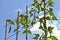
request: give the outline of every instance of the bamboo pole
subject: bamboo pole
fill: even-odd
[[[16,36],[16,40],[18,40],[18,33],[19,21],[19,12],[18,10],[17,22],[17,27]]]
[[[26,40],[28,40],[28,27],[26,27]],[[26,4],[26,14],[28,17],[28,6]],[[26,20],[26,24],[28,20],[28,19],[27,17]]]
[[[45,0],[44,1],[44,21],[45,33],[45,40],[47,40],[47,32],[46,21],[46,15],[45,4]]]
[[[7,40],[7,22],[6,22],[5,33],[5,40]]]

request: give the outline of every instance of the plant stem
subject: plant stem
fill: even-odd
[[[47,32],[46,21],[46,16],[45,5],[45,0],[44,1],[44,22],[45,34],[45,40],[47,40]]]
[[[28,27],[26,27],[26,40],[28,40]],[[28,6],[26,6],[26,16],[28,16]],[[26,18],[26,23],[27,25],[28,18]]]
[[[5,40],[7,40],[7,21],[6,23],[5,34]]]
[[[18,40],[18,33],[19,21],[19,10],[18,12],[17,23],[17,27],[16,36],[16,40]]]

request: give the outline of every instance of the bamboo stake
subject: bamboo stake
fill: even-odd
[[[7,40],[7,22],[6,22],[5,33],[5,40]]]
[[[17,22],[17,27],[16,36],[16,40],[18,40],[18,33],[19,21],[19,12],[18,10]]]
[[[26,40],[28,40],[28,27],[26,27]],[[28,6],[26,6],[26,14],[28,17]],[[28,20],[28,19],[27,17],[26,20],[26,24]]]
[[[45,40],[47,40],[47,32],[46,21],[46,16],[45,5],[45,0],[44,1],[44,21],[45,33]]]

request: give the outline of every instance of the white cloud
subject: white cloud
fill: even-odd
[[[60,30],[57,29],[57,24],[58,22],[57,21],[53,21],[52,25],[51,23],[50,25],[49,21],[47,21],[47,26],[51,26],[54,27],[52,35],[56,36],[58,39],[59,40],[60,40]],[[33,34],[37,33],[42,34],[43,32],[40,28],[39,30],[40,23],[38,21],[36,24],[35,23],[31,29],[30,29]],[[40,18],[42,17],[41,15]]]
[[[35,25],[34,23],[33,26],[30,30],[33,32],[31,33],[37,34],[37,33],[42,35],[43,32],[40,28],[39,30],[40,23],[38,21]],[[39,16],[39,18],[43,17],[43,15],[41,16]]]
[[[41,16],[38,17],[41,18],[45,15],[41,15]]]
[[[55,22],[52,24],[47,23],[47,26],[51,26],[54,27],[52,35],[56,36],[59,40],[60,40],[60,35],[59,37],[60,33],[60,32],[57,28],[57,23]]]
[[[40,28],[39,30],[40,23],[38,21],[37,23],[33,25],[33,26],[30,30],[33,32],[31,33],[38,34],[36,33],[42,34],[43,32]]]

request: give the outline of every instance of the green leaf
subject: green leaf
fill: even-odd
[[[40,2],[39,4],[38,0],[34,0],[34,3],[32,5],[36,7],[38,10],[38,14],[40,11]]]
[[[38,9],[38,14],[40,11],[40,5],[38,3],[35,7]]]
[[[38,40],[35,36],[33,39]]]
[[[25,18],[28,18],[27,14],[26,16],[25,14]]]
[[[49,8],[49,14],[50,16],[54,16],[53,9],[51,8]]]
[[[52,30],[55,28],[50,26],[48,28],[49,33],[52,33]]]
[[[54,16],[54,13],[51,11],[49,11],[50,16]]]
[[[17,32],[17,29],[19,33],[20,31],[20,26],[17,27],[19,28],[14,29],[14,32]]]
[[[47,15],[46,20],[51,20],[49,16],[48,17]]]
[[[38,40],[38,39],[40,35],[39,34],[35,34],[35,37],[32,39],[37,39]]]
[[[42,25],[40,25],[39,29],[43,29]]]
[[[58,20],[54,14],[52,10],[52,8],[50,8],[49,11],[50,16],[52,16],[52,20]]]
[[[32,7],[31,10],[30,9],[29,13],[31,17],[35,11],[34,7],[33,9]]]
[[[53,6],[54,2],[51,0],[49,0],[48,6]]]
[[[54,4],[53,0],[49,0],[50,3]]]
[[[39,22],[42,23],[44,19],[44,17],[43,17],[39,19]]]
[[[45,40],[47,38],[45,37],[47,36],[43,35],[42,39]]]
[[[11,25],[10,25],[8,33],[12,32],[11,31]]]
[[[28,30],[28,33],[31,34],[31,32],[32,31]]]
[[[49,36],[50,40],[59,40],[54,36],[50,36],[50,38]]]
[[[21,24],[24,25],[26,24],[26,20],[27,16],[22,14],[21,16],[20,14],[20,19],[19,19]]]
[[[57,16],[52,16],[52,20],[59,20],[55,17]]]
[[[15,29],[14,31],[15,33],[17,29]]]
[[[51,4],[49,1],[48,6],[52,6],[53,8],[52,2]]]
[[[41,7],[41,12],[44,11],[44,8]]]
[[[37,19],[40,19],[38,18],[40,17],[36,16]]]
[[[12,20],[8,19],[5,21],[9,22]]]
[[[31,23],[28,19],[27,24],[31,24]]]
[[[14,22],[12,20],[8,19],[5,21],[10,24],[9,30],[8,33],[12,32],[11,31],[11,25],[14,25]]]
[[[23,34],[26,34],[26,30],[24,30]]]
[[[12,20],[8,19],[6,21],[10,24],[14,25],[14,22]]]
[[[35,21],[32,21],[31,23],[32,27],[34,23],[35,24],[37,23]]]
[[[40,6],[38,4],[38,14],[40,11]]]
[[[21,30],[17,29],[16,30],[15,28],[14,32],[17,32],[17,30],[18,30],[18,34],[20,31]]]
[[[38,0],[34,0],[34,3],[38,3]]]
[[[31,34],[31,31],[29,30],[27,30],[28,34]],[[26,30],[24,30],[23,34],[27,33],[26,32]]]
[[[35,6],[35,3],[32,3],[34,4],[30,4],[33,6]]]
[[[23,13],[22,15],[21,13],[20,17],[24,17]]]
[[[30,21],[30,20],[25,21],[27,20],[25,19],[29,17],[26,15],[22,15],[24,14],[20,15],[20,19],[19,19],[21,24],[25,26],[24,28],[28,26],[29,27],[28,25],[31,24]]]
[[[53,11],[53,9],[51,8],[48,9],[51,11]]]
[[[14,22],[13,21],[9,22],[14,25]]]

